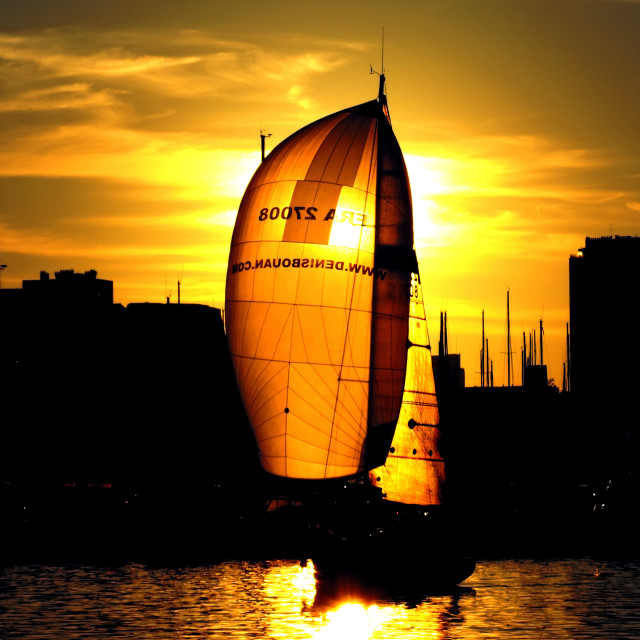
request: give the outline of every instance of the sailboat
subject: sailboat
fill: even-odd
[[[226,285],[226,331],[239,391],[258,446],[260,462],[268,477],[275,480],[268,510],[274,513],[304,512],[303,529],[317,567],[347,567],[367,571],[373,553],[377,573],[386,554],[389,567],[407,567],[397,560],[404,546],[412,550],[408,560],[432,581],[459,583],[473,571],[474,563],[466,554],[446,553],[435,542],[451,542],[445,530],[442,504],[445,469],[440,446],[440,423],[418,262],[414,245],[411,191],[403,155],[392,128],[382,72],[377,98],[311,122],[276,146],[257,168],[242,198],[232,236]]]

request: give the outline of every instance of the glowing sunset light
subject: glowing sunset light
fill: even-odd
[[[78,0],[69,0],[56,9],[5,0],[0,41],[0,122],[0,261],[4,265],[2,287],[17,287],[43,270],[96,269],[101,278],[113,280],[116,302],[164,302],[170,283],[183,276],[182,301],[222,304],[231,226],[245,187],[260,162],[259,130],[270,132],[267,152],[307,122],[374,97],[381,58],[379,14],[349,0],[301,10],[290,0],[268,7],[252,2],[222,7],[215,3],[169,3],[140,0],[135,16],[122,0],[93,2],[90,11]],[[437,336],[439,310],[448,310],[451,342],[461,351],[468,384],[475,384],[482,309],[490,321],[490,338],[499,371],[505,322],[505,293],[510,288],[515,323],[528,328],[543,318],[550,377],[561,380],[568,303],[568,258],[590,236],[639,234],[640,158],[636,141],[640,135],[637,30],[640,2],[562,0],[548,4],[495,0],[490,10],[455,0],[445,3],[385,8],[385,67],[392,124],[406,157],[412,187],[416,226],[415,234],[431,333]]]
[[[381,626],[385,619],[383,612],[376,604],[365,608],[364,604],[347,602],[334,611],[330,611],[326,614],[327,620],[326,626],[314,636],[319,640],[327,639],[336,640],[367,640],[373,637],[375,633]]]

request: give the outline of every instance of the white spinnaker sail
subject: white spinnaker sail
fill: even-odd
[[[275,475],[297,478],[327,478],[351,475],[384,460],[400,407],[404,384],[408,327],[410,255],[413,244],[411,201],[404,159],[379,101],[372,101],[321,119],[295,133],[272,151],[253,176],[240,205],[231,245],[226,294],[226,328],[240,392],[260,450],[262,466]]]
[[[445,478],[445,464],[439,448],[440,434],[439,417],[428,332],[420,279],[417,272],[412,274],[409,328],[409,344],[406,381],[400,414],[389,453],[384,465],[369,471],[370,482],[381,489],[385,499],[405,504],[434,505],[441,503],[441,494]]]

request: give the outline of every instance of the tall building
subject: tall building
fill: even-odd
[[[628,393],[637,386],[640,351],[636,317],[639,293],[638,287],[640,258],[640,236],[611,236],[598,238],[586,238],[584,247],[574,256],[569,259],[570,305],[570,385],[573,392],[600,394],[593,396],[594,400],[601,399],[604,393],[609,397],[628,397]]]

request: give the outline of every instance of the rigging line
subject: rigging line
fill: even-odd
[[[291,363],[287,360],[274,358],[269,358],[253,356],[231,353],[232,356],[241,360],[249,360],[261,363],[266,363],[268,364],[272,362],[276,363],[289,364]],[[302,365],[307,365],[315,367],[318,366],[322,367],[323,366],[330,367],[335,369],[337,365],[325,362],[303,361],[296,360],[290,364]],[[353,369],[366,369],[365,365],[351,365]],[[366,381],[359,378],[353,378],[348,380],[364,382]],[[396,369],[389,368],[388,371],[392,371]]]
[[[278,412],[268,417],[258,424],[255,425],[256,431],[263,425],[276,418],[281,414]],[[264,438],[258,438],[256,434],[256,440],[260,442],[273,438],[281,437],[282,434],[278,433]]]
[[[294,416],[301,422],[308,425],[312,429],[326,436],[327,432],[323,430],[319,427],[308,420],[299,415]],[[315,406],[308,402],[306,402],[305,398],[298,393],[294,390],[292,390],[292,394],[304,401],[309,406],[315,409]],[[321,417],[328,423],[331,419],[321,414]]]
[[[314,444],[313,441],[304,439],[298,435],[289,435],[288,437],[299,442],[302,442],[308,445],[321,450],[324,451],[325,447],[321,445]],[[343,440],[337,441],[342,445],[350,450],[355,452],[359,452],[360,447],[358,441],[354,439],[354,444],[351,444]],[[300,421],[310,427],[314,427],[310,422],[303,420]],[[326,436],[326,433],[320,432],[321,434]],[[352,456],[352,459],[356,459],[356,456]],[[318,431],[317,427],[314,428]],[[322,464],[321,462],[316,464]]]
[[[359,413],[355,413],[348,407],[353,405],[357,408],[361,404],[357,401],[361,399],[368,403],[368,396],[366,392],[366,385],[360,380],[349,380],[341,379],[345,382],[353,382],[356,384],[345,384],[341,386],[344,395],[341,404],[342,409],[341,416],[344,423],[342,429],[349,427],[353,432],[360,434],[361,437],[366,436],[367,427],[366,420],[366,412],[360,408]],[[362,392],[360,396],[356,396],[352,390],[353,386],[358,386]],[[352,402],[348,404],[344,400],[349,398]]]
[[[246,393],[246,400],[249,405],[247,408],[248,413],[250,408],[252,415],[256,415],[263,407],[283,390],[282,388],[275,391],[270,395],[263,399],[262,398],[262,393],[265,388],[267,388],[267,383],[270,382],[286,368],[282,367],[277,371],[268,375],[268,378],[265,379],[262,374],[268,374],[268,367],[265,366],[258,377],[254,378],[253,384],[251,386],[251,400],[249,400],[249,392]],[[265,382],[260,382],[261,378]],[[259,383],[260,387],[256,387]]]
[[[249,303],[252,305],[266,305],[275,306],[279,305],[286,306],[292,306],[294,305],[302,307],[326,309],[339,310],[346,310],[347,306],[331,305],[327,305],[320,303],[313,304],[304,302],[304,304],[296,303],[265,300],[253,300]],[[358,312],[364,314],[372,314],[372,311],[365,309],[357,309]],[[243,300],[229,300],[230,302],[246,302]],[[391,314],[384,314],[385,317],[398,317]]]
[[[238,366],[242,362],[249,362],[248,366],[243,377],[242,385],[244,389],[244,394],[248,400],[249,396],[256,398],[262,387],[255,393],[254,389],[261,377],[268,368],[270,362],[264,359],[259,359],[254,357],[234,354],[231,355],[238,361]],[[247,387],[244,381],[250,377],[252,380],[251,385]],[[255,370],[259,365],[263,365],[260,371],[256,375]]]
[[[312,369],[327,392],[326,396],[330,398],[333,394],[333,390],[327,382],[327,377],[315,369],[316,365],[312,365]],[[331,416],[334,406],[333,404],[329,402],[323,394],[318,394],[324,406],[326,406],[329,412],[326,416],[327,422],[332,420]],[[357,425],[361,424],[364,412],[361,412],[359,417],[349,410],[345,408],[343,403],[344,411],[342,415],[346,415],[352,418],[354,424]],[[357,399],[347,387],[347,395],[353,400],[355,405],[357,405]],[[305,378],[299,370],[292,364],[292,369],[307,381],[311,383],[309,378]],[[321,365],[331,369],[334,369],[334,366],[330,365]],[[362,385],[362,380],[357,379],[353,381]],[[294,363],[297,365],[307,363]]]
[[[298,442],[301,442],[309,446],[324,452],[325,446],[316,444],[315,444],[313,440],[308,440],[297,435],[293,434],[289,434],[287,437]],[[301,422],[309,427],[320,433],[320,435],[326,436],[326,433],[323,432],[309,422],[305,420],[300,419]],[[296,458],[300,460],[305,460],[308,462],[308,458]],[[293,457],[295,456],[291,456],[292,459],[297,459]]]
[[[417,463],[429,463],[440,464],[444,463],[444,458],[427,457],[423,457],[404,455],[390,454],[390,457],[395,460],[409,460],[414,461]]]
[[[364,380],[360,378],[356,378],[350,381],[356,383],[353,385],[343,385],[338,387],[344,392],[344,395],[352,400],[352,405],[358,408],[360,396],[366,398],[366,384],[369,380]],[[347,416],[351,421],[350,428],[356,433],[366,433],[366,428],[363,430],[357,427],[363,423],[363,418],[366,414],[361,410],[359,415],[355,414],[349,409],[347,404],[343,401],[341,402],[342,410],[341,415],[343,419]],[[335,370],[335,365],[313,364],[310,366],[322,383],[324,388],[329,392],[327,395],[334,396],[334,391],[329,385],[326,377],[316,367],[320,366],[329,368]],[[334,421],[337,411],[335,402],[331,405],[327,400],[323,400],[333,417],[328,417],[327,421]],[[355,395],[352,390],[353,386],[358,386],[362,391],[361,395]],[[353,369],[358,370],[364,369],[364,366],[353,366]],[[338,377],[338,384],[346,379]],[[350,424],[346,421],[343,428]],[[298,364],[307,364],[305,363],[295,363]]]
[[[407,407],[416,412],[421,413],[424,411],[428,411],[436,408],[437,405],[428,403],[408,401],[404,403]],[[412,418],[413,422],[414,428],[419,427],[424,427],[428,429],[433,428],[441,429],[438,423],[432,422],[419,422],[415,419]],[[423,420],[426,418],[420,418]]]
[[[366,423],[364,430],[362,427],[366,413],[360,409],[359,413],[354,413],[349,407],[354,406],[358,408],[360,404],[358,400],[362,399],[366,400],[367,398],[364,387],[361,380],[355,380],[356,385],[342,385],[341,389],[346,397],[353,401],[348,404],[344,401],[344,396],[341,403],[342,411],[340,414],[342,421],[342,429],[358,434],[362,438],[366,433]],[[357,396],[352,392],[352,387],[358,385],[362,391],[361,395]],[[328,420],[335,420],[336,413],[334,404],[329,407],[331,413],[333,417]]]
[[[318,308],[323,310],[327,309],[343,311],[347,311],[349,309],[344,306],[316,304],[310,304],[306,303],[303,305],[288,302],[268,301],[257,301],[255,300],[250,303],[253,304],[274,306],[280,305],[287,306],[302,306],[310,308]],[[403,319],[402,315],[391,313],[376,312],[376,315],[380,318]],[[365,309],[354,309],[357,313],[368,315],[373,315],[373,311]],[[259,359],[266,359],[255,356],[243,356],[240,354],[232,353],[232,355],[239,357],[243,357]],[[229,300],[229,302],[242,302],[244,301]],[[417,344],[413,346],[422,346],[429,347],[429,345],[419,345]]]
[[[311,462],[307,459],[302,457],[291,455],[289,459],[293,461],[320,466],[323,463],[315,462]],[[315,446],[313,444],[297,438],[293,438],[300,442],[306,445]],[[336,468],[343,468],[348,465],[342,464],[334,464],[333,466]],[[284,457],[281,455],[274,455],[268,457],[273,458],[281,459]],[[350,457],[349,460],[356,460],[357,458]],[[352,463],[348,466],[354,466]],[[336,480],[335,476],[333,479]]]
[[[253,380],[252,385],[245,390],[255,398],[261,392],[263,387],[270,381],[285,370],[288,365],[286,361],[273,359],[250,357],[252,356],[239,356],[237,357],[249,362],[249,367],[246,372],[248,378],[250,373]],[[270,364],[275,364],[280,365],[277,369],[273,370]],[[263,365],[257,373],[255,371],[258,365]],[[260,383],[266,375],[268,378],[264,383]],[[256,385],[261,385],[256,391]]]
[[[287,331],[287,327],[289,324],[293,325],[294,306],[291,305],[288,313],[284,319],[281,331],[273,347],[272,353],[275,353],[280,345]],[[285,365],[280,369],[286,371],[287,379],[286,383],[284,387],[285,395],[285,408],[288,407],[288,395],[290,375],[290,366]],[[287,415],[285,412],[284,439],[285,472],[286,474],[287,454]],[[262,330],[265,326],[268,313],[268,308],[261,328],[260,336],[262,334]],[[281,389],[266,401],[265,402],[274,398],[282,389]],[[274,279],[274,291],[275,293],[275,277]],[[290,349],[291,347],[291,338],[290,340]],[[258,343],[260,339],[259,335]]]
[[[262,399],[258,405],[258,400],[259,394],[255,395],[251,405],[252,413],[254,416],[257,414],[270,402],[280,393],[284,390],[282,389],[277,390],[270,395]],[[272,418],[268,418],[265,420],[263,420],[261,424],[268,420]],[[260,390],[264,389],[266,385],[263,385]]]
[[[270,380],[280,372],[268,374],[269,364],[264,361],[258,361],[252,360],[243,377],[242,387],[245,400],[247,413],[252,415],[255,411],[255,405],[265,386],[262,381],[264,376],[268,375]],[[258,364],[264,364],[256,375],[255,370]],[[251,378],[251,384],[247,386],[244,381]],[[252,376],[249,378],[249,373]],[[247,358],[245,360],[251,360]]]
[[[309,377],[305,377],[300,369],[296,366],[305,363],[292,363],[291,368],[292,372],[297,374],[305,382],[317,392],[318,388],[313,384],[321,385],[323,390],[328,393],[317,393],[313,403],[304,398],[299,392],[292,390],[295,395],[302,399],[306,405],[312,408],[324,419],[329,423],[331,420],[331,412],[332,406],[326,397],[332,395],[332,390],[326,382],[327,376],[315,371],[317,379],[312,381]],[[322,412],[322,407],[326,409],[326,413]]]

